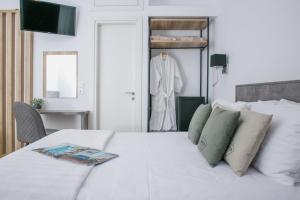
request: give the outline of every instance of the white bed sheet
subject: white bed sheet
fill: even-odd
[[[92,167],[84,165],[79,165],[71,162],[59,160],[31,151],[32,149],[57,145],[64,143],[70,143],[83,146],[87,146],[98,149],[103,150],[113,135],[113,131],[90,131],[68,130],[62,130],[46,137],[20,150],[5,157],[0,160],[0,200],[71,200],[76,199],[83,183],[92,169]]]
[[[196,146],[192,145],[186,136],[186,133],[179,134],[175,133],[154,134],[136,133],[116,133],[113,139],[107,147],[106,151],[113,153],[119,154],[118,158],[98,166],[93,169],[80,191],[77,199],[80,200],[180,200],[251,200],[255,199],[272,200],[300,200],[300,185],[294,186],[286,186],[275,182],[251,168],[245,176],[241,177],[236,176],[228,165],[223,162],[214,168],[210,167],[199,152]]]

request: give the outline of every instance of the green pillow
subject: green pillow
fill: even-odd
[[[198,148],[203,155],[211,166],[217,165],[223,157],[223,156],[229,145],[233,136],[239,120],[240,112],[229,111],[216,107],[213,111],[206,123],[204,127],[198,144]]]
[[[198,144],[202,131],[212,111],[211,105],[209,104],[207,105],[200,105],[195,112],[190,123],[188,131],[188,137],[193,144]]]

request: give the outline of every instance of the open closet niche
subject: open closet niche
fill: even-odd
[[[149,17],[149,63],[148,120],[148,131],[187,131],[191,119],[193,114],[200,104],[207,103],[209,93],[208,89],[209,83],[209,28],[210,19],[207,17]]]

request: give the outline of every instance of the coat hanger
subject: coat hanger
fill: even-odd
[[[161,58],[164,60],[167,58],[168,54],[166,49],[163,49],[160,54]]]

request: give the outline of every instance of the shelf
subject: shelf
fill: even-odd
[[[150,26],[151,30],[202,30],[206,28],[207,26],[207,19],[205,18],[152,18],[150,21]]]
[[[185,48],[205,48],[207,45],[207,41],[171,41],[155,40],[151,40],[151,48],[156,49],[168,49]]]

